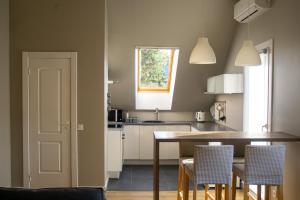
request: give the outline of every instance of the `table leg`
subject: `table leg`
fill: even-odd
[[[154,170],[153,179],[153,199],[155,200],[159,200],[159,143],[154,137],[154,153],[153,155],[154,161],[153,172]]]

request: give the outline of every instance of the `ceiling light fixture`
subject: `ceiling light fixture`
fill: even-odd
[[[216,57],[214,52],[209,42],[207,37],[199,37],[196,45],[193,49],[190,56],[189,63],[192,64],[215,64],[216,62]],[[204,25],[204,21],[202,25],[205,29]],[[203,10],[205,10],[204,7]],[[202,35],[204,35],[203,33]],[[203,4],[204,6],[204,3]],[[203,18],[204,20],[204,17]]]
[[[214,52],[208,41],[208,38],[206,37],[200,37],[198,40],[196,45],[192,51],[189,62],[191,64],[215,64],[216,62],[216,57]]]

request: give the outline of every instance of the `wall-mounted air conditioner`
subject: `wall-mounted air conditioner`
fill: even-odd
[[[234,6],[234,19],[241,23],[246,23],[250,22],[267,11],[271,8],[271,0],[239,0]]]

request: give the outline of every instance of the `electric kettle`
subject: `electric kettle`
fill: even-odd
[[[196,120],[200,122],[204,122],[206,118],[206,113],[202,111],[198,111],[200,112],[196,112],[195,115]]]

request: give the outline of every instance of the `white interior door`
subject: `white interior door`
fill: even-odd
[[[49,58],[46,53],[39,56],[28,57],[27,65],[27,88],[24,90],[28,92],[26,110],[28,111],[27,120],[28,124],[27,129],[27,141],[24,141],[28,151],[26,157],[27,161],[29,181],[28,186],[32,188],[51,187],[72,187],[71,137],[71,67],[72,63],[70,58]]]

